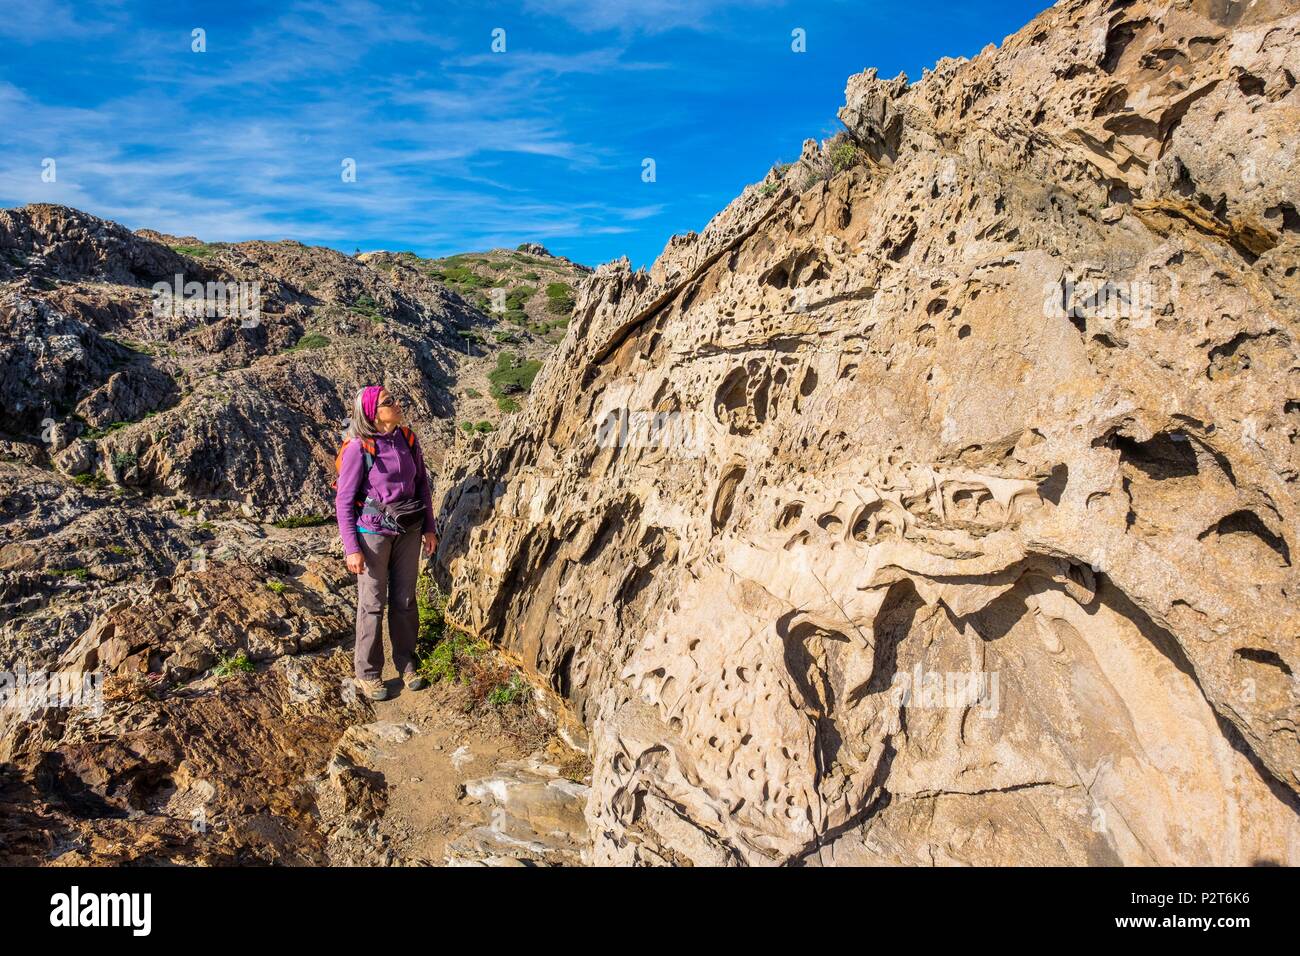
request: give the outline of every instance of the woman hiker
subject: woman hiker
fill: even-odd
[[[388,628],[394,666],[409,690],[422,690],[428,683],[416,673],[414,658],[418,626],[416,587],[421,552],[432,555],[437,545],[429,482],[418,439],[403,422],[404,414],[396,398],[381,386],[366,386],[357,392],[348,429],[338,456],[336,513],[348,570],[359,576],[354,665],[356,677],[371,700],[385,700],[389,693],[381,679],[384,657],[381,635],[384,607],[388,606]]]

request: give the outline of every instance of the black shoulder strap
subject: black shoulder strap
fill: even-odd
[[[368,477],[375,460],[375,456],[367,450],[364,443],[360,443],[360,450],[362,457],[362,484],[357,487],[364,488],[367,494],[369,490],[368,481]],[[358,495],[357,500],[359,504],[365,500],[366,494]]]

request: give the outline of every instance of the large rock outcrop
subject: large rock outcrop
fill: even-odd
[[[747,190],[698,234],[674,239],[648,273],[606,265],[583,285],[568,336],[535,384],[532,404],[446,476],[444,564],[454,585],[450,615],[510,649],[572,701],[591,731],[594,773],[587,813],[598,863],[1300,863],[1296,532],[1300,459],[1300,174],[1296,167],[1300,9],[1295,2],[1062,2],[975,60],[945,60],[915,85],[866,72],[849,80],[841,136]]]

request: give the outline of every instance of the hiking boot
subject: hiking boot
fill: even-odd
[[[389,694],[387,689],[382,680],[378,679],[368,680],[358,679],[358,683],[368,698],[374,701],[382,701],[388,699]]]
[[[411,691],[418,691],[422,690],[428,686],[428,681],[417,673],[413,672],[405,675],[404,682],[407,689]]]

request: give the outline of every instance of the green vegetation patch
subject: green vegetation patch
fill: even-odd
[[[487,642],[471,635],[451,624],[446,617],[447,600],[427,571],[417,579],[417,602],[419,621],[416,652],[417,672],[431,682],[459,686],[466,692],[466,712],[494,712],[501,720],[501,729],[522,740],[539,743],[543,733],[544,721],[539,717],[526,681],[521,672],[501,659]]]
[[[96,440],[128,426],[131,422],[121,421],[117,421],[98,428],[92,428],[83,433],[82,437],[88,440]]]
[[[202,243],[197,245],[178,245],[169,247],[175,252],[192,258],[201,259],[207,259],[212,257],[218,252],[220,247],[210,244]]]
[[[566,283],[560,282],[553,282],[548,284],[546,288],[547,302],[547,309],[550,313],[558,315],[570,315],[575,307],[574,289]]]
[[[246,652],[241,649],[233,655],[224,656],[217,663],[214,670],[216,676],[222,678],[239,673],[251,673],[255,671],[255,667],[253,663],[247,656]]]
[[[353,313],[375,321],[383,321],[384,317],[377,301],[367,293],[360,293],[347,309]]]
[[[846,138],[841,139],[832,146],[829,152],[829,156],[832,167],[837,172],[847,169],[859,160],[860,152],[855,144]]]
[[[49,569],[45,573],[51,576],[58,577],[72,577],[83,581],[88,579],[90,575],[89,570],[83,567],[74,567],[67,569]]]
[[[326,525],[336,520],[333,516],[321,514],[308,514],[299,516],[293,516],[273,521],[272,526],[279,528],[289,528],[312,527]]]
[[[325,347],[329,345],[331,340],[326,336],[318,333],[309,333],[302,336],[295,345],[291,346],[288,350],[289,352],[316,349]]]
[[[505,302],[507,310],[522,310],[527,301],[532,298],[536,292],[536,288],[528,285],[521,285],[511,288],[507,293]]]
[[[512,351],[506,350],[498,354],[497,366],[488,376],[491,394],[502,411],[508,413],[518,410],[519,404],[515,397],[529,391],[542,364],[540,360],[522,358]]]

